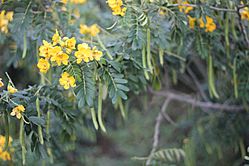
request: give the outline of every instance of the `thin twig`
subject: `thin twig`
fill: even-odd
[[[164,91],[159,92],[153,91],[150,87],[149,90],[152,94],[159,96],[165,97],[167,98],[171,98],[171,100],[174,100],[187,103],[197,107],[205,108],[215,110],[217,110],[229,112],[237,112],[244,111],[245,109],[245,107],[241,105],[231,105],[218,103],[208,102],[199,101],[195,99],[193,99],[193,97],[187,94],[177,92],[169,92],[171,91],[163,92]]]
[[[169,96],[165,101],[161,110],[158,114],[157,118],[156,119],[155,130],[154,128],[153,142],[152,149],[148,158],[146,162],[146,166],[149,166],[151,163],[153,154],[156,152],[159,142],[160,131],[160,127],[163,119],[163,114],[161,113],[165,112],[166,109],[168,105],[171,100],[171,99]]]
[[[177,123],[173,121],[169,115],[165,112],[162,112],[163,117],[172,125],[175,126],[177,126]]]
[[[201,85],[198,80],[196,76],[190,68],[187,68],[187,71],[195,84],[197,87],[199,91],[202,98],[206,101],[208,101],[208,98],[202,88]]]

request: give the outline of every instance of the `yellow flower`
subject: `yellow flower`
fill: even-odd
[[[83,34],[88,34],[89,33],[89,29],[87,25],[83,24],[80,24],[80,33]]]
[[[188,1],[185,1],[180,4],[183,4],[178,6],[180,12],[185,12],[183,13],[187,14],[194,9],[193,8],[192,6],[186,6],[189,5]]]
[[[98,35],[97,34],[101,31],[100,30],[97,24],[94,24],[90,26],[90,35],[94,37]]]
[[[124,16],[127,9],[126,7],[122,8],[123,2],[122,0],[107,0],[107,2],[109,6],[112,10],[113,11],[112,13],[113,15],[117,15]]]
[[[61,38],[59,34],[57,29],[56,28],[56,33],[54,34],[52,38],[53,44],[54,45],[58,44],[61,40]]]
[[[11,156],[9,152],[5,151],[3,151],[4,145],[5,147],[5,143],[6,141],[5,136],[1,135],[0,136],[0,159],[5,160],[3,161],[10,160],[11,160]],[[9,137],[9,147],[10,147],[13,140],[12,137]]]
[[[0,146],[0,158],[5,161],[9,160],[7,161],[11,160],[11,157],[9,152],[5,151],[4,152]]]
[[[0,88],[4,86],[4,83],[2,82],[2,78],[0,78]]]
[[[206,24],[206,28],[205,32],[213,32],[216,28],[216,24],[214,23],[209,23],[211,24]]]
[[[98,35],[97,34],[101,31],[100,30],[97,24],[94,24],[89,27],[87,25],[83,24],[81,24],[80,27],[80,33],[82,34],[86,34],[84,35],[88,34],[94,37]]]
[[[53,47],[52,48],[52,44],[47,42],[48,41],[43,40],[43,45],[39,47],[39,54],[40,56],[45,58],[46,59],[50,59],[51,57],[51,52],[50,52]]]
[[[9,20],[7,21],[12,21],[13,19],[14,12],[11,11],[6,13],[6,18]]]
[[[196,20],[197,19],[190,16],[188,16],[189,26],[191,29],[194,29]]]
[[[78,44],[77,47],[78,51],[74,52],[76,53],[74,54],[77,59],[77,64],[79,64],[83,61],[86,62],[90,62],[88,61],[93,60],[92,50],[91,49],[88,45],[89,44],[84,43],[82,44]]]
[[[41,73],[46,73],[48,71],[50,67],[50,63],[45,59],[41,58],[42,59],[39,59],[37,66],[39,69]]]
[[[241,19],[244,20],[248,20],[249,22],[249,8],[247,7],[245,7],[240,10]],[[241,1],[241,5],[244,5],[243,1]]]
[[[207,16],[206,17],[207,23],[206,24],[206,28],[205,32],[213,32],[216,28],[216,24],[215,24],[213,19],[211,17]]]
[[[122,0],[107,0],[107,2],[110,8],[115,8],[116,6],[120,6],[119,7],[123,5],[123,4]]]
[[[13,14],[15,14],[11,11],[6,13],[5,9],[4,11],[3,9],[0,13],[0,32],[7,33],[8,33],[8,27],[9,21],[10,23],[13,19]]]
[[[51,60],[52,62],[56,62],[58,66],[61,66],[61,64],[68,65],[68,61],[69,57],[66,53],[63,52],[61,47],[57,46],[53,48],[52,51],[52,55]]]
[[[241,19],[244,20],[248,20],[249,22],[249,8],[247,7],[246,7],[240,12],[241,16]]]
[[[199,20],[199,24],[200,28],[204,28],[205,26],[205,24],[202,18],[199,18],[198,22]]]
[[[8,92],[12,94],[16,93],[18,90],[12,86],[10,85],[8,85],[7,88]]]
[[[22,114],[25,110],[25,107],[23,105],[20,105],[16,106],[16,107],[12,109],[12,111],[10,115],[12,116],[16,116],[16,118],[21,119],[22,115]]]
[[[5,136],[1,135],[0,136],[0,147],[3,147],[4,146],[6,141]],[[12,137],[9,137],[9,144],[10,146],[13,140]]]
[[[63,89],[69,89],[71,87],[75,87],[76,86],[74,77],[69,75],[69,73],[65,72],[61,74],[61,78],[59,79],[60,85],[61,85],[65,88]]]
[[[97,61],[101,60],[100,59],[103,55],[104,54],[100,51],[96,49],[98,48],[94,47],[93,46],[92,53],[92,54],[95,60]]]
[[[72,50],[75,49],[76,40],[75,37],[71,37],[73,38],[68,39],[65,41],[65,45],[67,48]]]
[[[206,25],[201,17],[199,20],[199,25],[202,29],[203,28],[205,27],[205,29],[206,27],[205,32],[213,32],[216,28],[216,24],[215,24],[213,19],[211,17],[207,16],[206,17]]]
[[[124,16],[126,12],[127,8],[126,7],[122,8],[121,7],[117,7],[112,9],[113,11],[113,13],[111,14],[116,15]]]

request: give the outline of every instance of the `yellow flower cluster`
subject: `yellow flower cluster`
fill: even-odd
[[[206,32],[213,32],[216,28],[216,24],[215,24],[213,19],[211,18],[212,17],[206,16],[206,25],[201,17],[199,20],[200,28],[206,28],[205,31]]]
[[[22,114],[25,110],[25,107],[22,105],[17,105],[17,106],[13,108],[11,114],[9,115],[14,116],[16,116],[16,118],[21,119],[22,115]]]
[[[199,18],[198,21],[200,29],[201,28],[205,28],[205,32],[213,32],[216,28],[216,23],[215,25],[214,21],[211,17],[207,16],[206,17],[206,24],[204,23],[203,18]],[[189,27],[192,29],[196,28],[195,27],[195,25],[197,21],[197,19],[190,16],[188,16]]]
[[[83,34],[87,35],[87,34],[94,37],[97,36],[98,33],[100,33],[100,30],[97,24],[94,24],[90,26],[90,27],[84,24],[80,24],[80,33]]]
[[[65,88],[63,89],[69,89],[71,87],[75,87],[76,86],[75,82],[75,78],[72,76],[70,76],[70,74],[66,72],[65,72],[61,74],[61,78],[59,79],[60,85],[61,85]]]
[[[77,4],[83,4],[87,2],[87,0],[61,0],[62,3],[66,4],[70,2],[70,3]]]
[[[180,12],[185,12],[183,13],[187,14],[194,9],[193,8],[192,6],[187,6],[189,5],[188,1],[184,1],[183,3],[182,1],[178,7]]]
[[[94,60],[99,61],[100,59],[103,55],[104,54],[95,47],[91,48],[87,43],[78,44],[76,50],[76,41],[75,37],[70,38],[66,37],[62,38],[58,32],[56,29],[56,31],[52,38],[52,42],[48,42],[44,40],[43,43],[44,44],[39,47],[39,56],[41,57],[38,62],[37,66],[39,69],[41,73],[46,73],[50,68],[51,64],[59,66],[63,65],[67,65],[71,62],[69,60],[73,61],[70,63],[75,63],[79,64],[83,61],[87,63]],[[76,86],[74,77],[69,75],[69,73],[65,72],[61,75],[60,81],[59,79],[60,85],[62,85],[65,89],[69,89],[70,87],[74,87]],[[92,34],[90,35],[97,35],[99,32],[98,26],[95,24],[90,27],[91,30],[87,32]],[[71,54],[75,55],[69,59],[69,58],[70,53]]]
[[[5,160],[3,161],[11,160],[11,156],[9,152],[7,151],[3,151],[5,144],[6,141],[5,136],[0,135],[0,159]],[[9,146],[10,148],[12,141],[12,139],[13,138],[9,137]]]
[[[113,15],[117,15],[124,16],[126,12],[127,8],[126,7],[122,7],[123,5],[123,1],[121,0],[107,0],[107,3],[112,10],[113,11],[112,13]]]
[[[95,59],[97,61],[99,61],[103,54],[101,51],[97,50],[96,46],[91,49],[88,44],[84,43],[77,45],[77,50],[79,50],[75,52],[75,56],[77,59],[77,64],[79,64],[83,61],[86,62],[93,61]]]
[[[63,40],[56,29],[56,33],[53,35],[52,39],[52,43],[50,43],[44,40],[43,43],[43,45],[39,47],[39,56],[43,58],[40,58],[37,65],[37,66],[40,70],[40,72],[45,73],[49,70],[50,66],[49,60],[55,64],[59,66],[64,65],[68,65],[69,59],[69,55],[75,48],[76,40],[73,36],[72,38],[64,37]]]
[[[7,12],[4,10],[3,9],[0,13],[0,32],[7,33],[8,33],[8,27],[9,21],[10,23],[13,19],[13,14],[15,13],[11,12],[13,11]]]

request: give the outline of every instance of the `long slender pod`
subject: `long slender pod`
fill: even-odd
[[[23,118],[21,118],[20,123],[20,124],[19,139],[21,147],[22,155],[22,164],[25,165],[26,163],[26,150],[25,146],[24,133],[24,122]]]
[[[39,140],[42,145],[44,144],[43,133],[42,134],[42,129],[41,125],[38,125],[38,132]],[[37,97],[36,102],[36,106],[38,117],[39,119],[41,117],[40,108],[40,102],[39,97]]]
[[[236,61],[237,58],[234,58],[233,65],[233,79],[234,89],[234,93],[236,100],[238,97],[238,83],[236,69],[237,64]]]
[[[99,82],[99,88],[98,103],[98,116],[97,114],[99,124],[102,131],[105,132],[106,132],[106,129],[103,122],[102,117],[102,100],[103,96],[102,98],[103,94],[103,87],[101,82]]]
[[[93,123],[96,130],[98,130],[99,127],[97,121],[96,114],[94,108],[92,108],[90,109]]]
[[[142,51],[142,65],[144,70],[144,74],[146,79],[149,80],[149,76],[147,71],[146,58],[146,51],[145,46],[143,46]]]
[[[151,61],[151,33],[150,28],[147,28],[147,65],[151,73],[153,73],[153,69]]]

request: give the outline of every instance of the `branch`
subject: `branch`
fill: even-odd
[[[169,91],[165,92],[158,92],[154,91],[150,88],[149,87],[149,91],[153,94],[155,95],[164,97],[169,98],[172,100],[174,100],[187,103],[192,105],[198,107],[204,108],[217,110],[229,112],[238,112],[243,111],[245,110],[244,106],[240,105],[230,105],[218,103],[208,102],[199,101],[195,99],[193,99],[190,95],[182,93],[167,92]]]
[[[159,112],[157,117],[156,119],[155,130],[154,128],[153,144],[152,149],[148,158],[146,162],[146,166],[149,166],[151,163],[152,157],[154,153],[155,153],[159,143],[160,128],[163,118],[163,113],[165,112],[168,105],[171,100],[171,99],[169,96],[165,101],[160,112]]]

